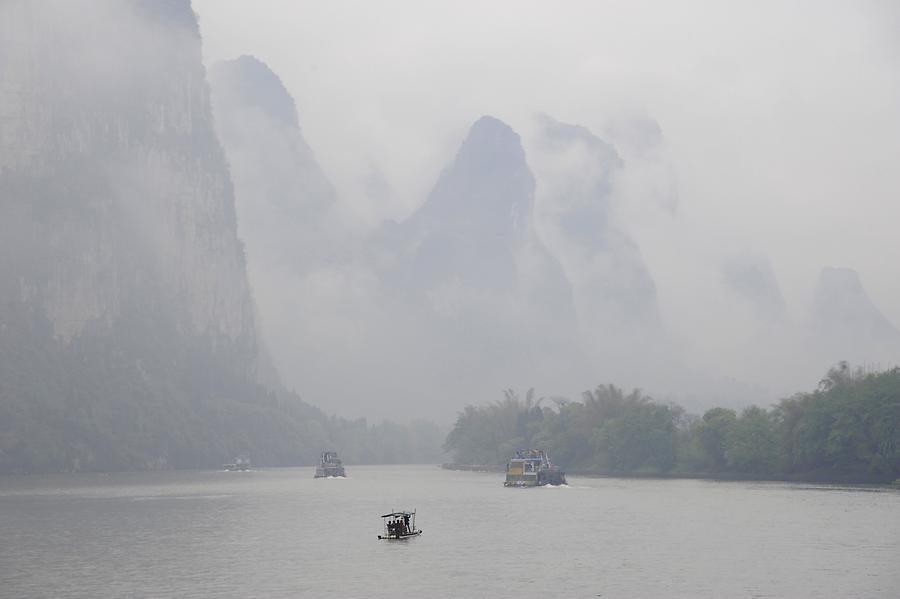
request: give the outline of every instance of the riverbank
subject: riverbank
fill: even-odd
[[[706,473],[675,471],[666,473],[613,473],[595,470],[594,469],[566,469],[566,474],[595,478],[650,479],[685,479],[746,482],[782,482],[845,485],[874,485],[900,488],[900,480],[895,481],[888,478],[857,473],[845,473],[814,471],[805,473],[754,475],[743,473]],[[501,473],[505,472],[505,465],[443,463],[440,468],[448,470]]]

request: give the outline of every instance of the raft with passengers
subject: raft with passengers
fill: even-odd
[[[421,535],[423,530],[417,529],[415,524],[416,510],[411,511],[398,511],[380,516],[383,520],[384,534],[377,537],[382,540],[402,540]]]

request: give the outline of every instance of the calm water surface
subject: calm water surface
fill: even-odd
[[[900,597],[900,491],[786,484],[653,480],[594,479],[571,477],[567,488],[503,489],[502,475],[444,471],[432,466],[384,467],[348,467],[348,479],[314,480],[312,468],[258,470],[244,473],[189,471],[131,474],[0,477],[0,597],[57,597],[343,597],[602,597],[607,598]],[[422,537],[402,542],[377,541],[381,512],[417,507]]]

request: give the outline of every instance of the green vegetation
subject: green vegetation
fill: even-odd
[[[728,408],[711,408],[701,417],[689,415],[678,405],[658,403],[636,390],[627,395],[610,384],[584,393],[580,402],[555,399],[552,407],[535,400],[532,389],[523,401],[512,391],[505,392],[505,399],[485,406],[464,408],[444,444],[459,464],[503,464],[517,447],[539,447],[548,449],[556,462],[569,470],[615,475],[684,475],[735,478],[783,479],[888,483],[900,476],[900,368],[878,373],[865,373],[842,363],[830,370],[817,390],[787,398],[767,410],[753,405],[739,413]]]
[[[429,423],[367,425],[365,420],[349,420],[331,417],[287,391],[275,393],[258,384],[246,370],[247,358],[226,344],[196,338],[188,343],[179,331],[159,324],[142,328],[138,325],[151,319],[127,318],[110,329],[88,330],[67,344],[54,339],[47,322],[26,312],[3,322],[0,337],[0,473],[132,470],[171,468],[216,468],[240,453],[249,453],[255,465],[269,466],[315,464],[321,450],[336,449],[347,463],[383,463],[440,462],[440,429]]]

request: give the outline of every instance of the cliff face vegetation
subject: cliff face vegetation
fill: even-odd
[[[212,466],[248,451],[258,463],[289,464],[309,462],[336,437],[360,426],[333,419],[284,391],[274,392],[259,383],[259,350],[242,244],[237,235],[234,194],[226,162],[214,130],[196,19],[188,0],[68,2],[22,0],[0,5],[0,402],[0,472]],[[382,460],[376,432],[363,425],[347,460]]]

